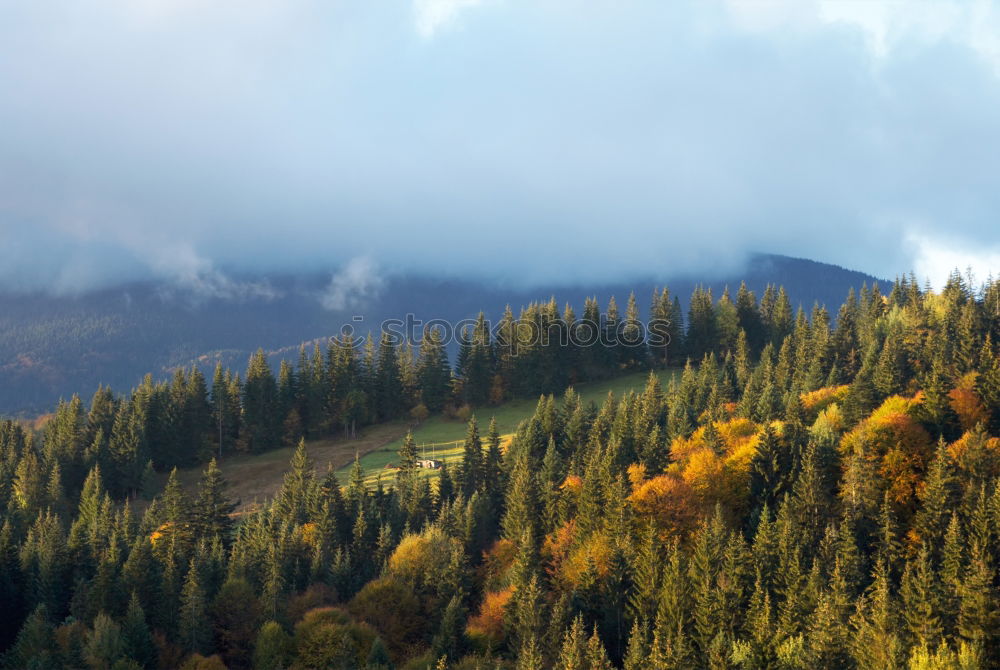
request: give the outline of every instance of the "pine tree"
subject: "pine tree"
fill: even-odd
[[[192,523],[196,538],[210,539],[217,538],[225,543],[229,541],[233,523],[231,516],[238,504],[230,501],[227,494],[229,484],[223,477],[213,457],[202,476],[192,514]]]
[[[515,598],[512,602],[513,610],[513,635],[518,645],[521,656],[526,656],[533,662],[536,654],[541,655],[540,645],[544,635],[545,611],[542,592],[536,575],[532,575],[529,580],[519,586]]]
[[[122,635],[121,627],[103,612],[96,616],[92,630],[88,635],[83,652],[84,657],[90,667],[110,670],[124,656],[125,646]]]
[[[623,670],[642,670],[647,667],[649,660],[650,648],[648,636],[648,631],[645,623],[636,620],[633,625],[630,635],[627,650],[623,662]]]
[[[931,562],[931,555],[925,545],[913,561],[908,562],[903,574],[900,592],[907,627],[918,645],[926,647],[934,647],[942,634],[940,614],[940,589]]]
[[[860,670],[877,670],[887,668],[901,667],[904,647],[898,635],[899,623],[896,617],[896,607],[891,594],[887,565],[879,561],[874,568],[873,582],[858,604],[857,611],[852,624],[855,632],[850,641],[850,650],[852,658]]]
[[[374,376],[374,402],[377,418],[382,421],[398,417],[402,411],[404,400],[397,343],[394,336],[387,331],[383,331],[379,341],[377,361]]]
[[[685,342],[685,350],[688,356],[698,359],[705,353],[715,350],[718,343],[716,329],[715,314],[711,289],[705,289],[699,287],[694,290],[690,299]]]
[[[479,437],[478,426],[475,415],[470,418],[463,448],[463,459],[458,475],[460,492],[467,498],[482,487],[484,480],[484,470],[482,445]]]
[[[502,522],[503,536],[509,539],[518,540],[527,532],[533,537],[538,537],[538,530],[537,525],[539,508],[535,476],[530,465],[527,454],[521,456],[515,461],[506,498],[505,511]]]
[[[587,664],[590,670],[613,670],[614,667],[609,659],[604,646],[595,627],[587,643],[587,649],[586,654]]]
[[[768,506],[773,509],[789,487],[791,465],[788,452],[780,443],[772,426],[768,423],[761,435],[750,464],[750,496],[758,507]]]
[[[246,381],[243,387],[243,414],[244,432],[243,439],[248,451],[256,453],[275,447],[279,440],[281,418],[278,412],[277,386],[262,349],[258,349],[249,362]]]
[[[460,596],[456,595],[451,598],[444,612],[437,632],[432,643],[432,652],[435,657],[439,658],[443,657],[456,660],[461,658],[465,647],[463,630],[466,617],[466,612]]]
[[[191,539],[191,531],[192,509],[191,504],[179,481],[176,468],[174,468],[169,476],[163,492],[159,500],[160,526],[159,531],[165,536],[170,538],[175,545],[181,548],[186,548],[187,544]]]
[[[137,594],[133,592],[130,599],[128,607],[122,626],[123,655],[135,661],[140,667],[147,668],[153,667],[155,656],[155,647],[146,618]]]
[[[193,559],[190,564],[181,594],[179,617],[179,641],[186,650],[192,653],[209,653],[211,645],[211,626],[207,613],[206,597],[199,580],[196,566]]]
[[[957,624],[958,632],[962,639],[977,647],[989,651],[991,657],[997,654],[995,642],[1000,621],[1000,611],[997,606],[996,590],[993,581],[994,572],[985,552],[973,552],[964,577],[959,584],[959,615]],[[990,659],[995,662],[995,658]]]
[[[304,440],[300,440],[290,462],[290,469],[284,476],[281,489],[277,493],[274,503],[274,508],[279,518],[290,524],[301,524],[309,521],[318,510],[320,488],[316,478],[315,465],[308,455]]]
[[[440,412],[450,397],[451,387],[451,372],[440,329],[436,328],[425,329],[420,350],[420,360],[417,372],[421,391],[422,401],[431,413]]]
[[[555,666],[556,670],[584,670],[588,669],[587,656],[587,643],[582,616],[578,615],[566,630],[563,637],[559,656]]]
[[[650,525],[643,534],[642,541],[634,555],[631,569],[633,588],[628,598],[627,611],[634,624],[651,621],[655,618],[661,586],[661,571],[662,547],[659,541],[654,527]]]
[[[937,556],[944,539],[950,510],[952,509],[954,496],[951,469],[946,443],[940,440],[936,457],[931,463],[922,489],[919,494],[921,504],[914,521],[914,529],[922,544],[932,552],[931,556]]]
[[[622,329],[620,340],[622,347],[623,363],[628,367],[639,367],[648,363],[648,352],[644,330],[640,317],[635,295],[633,291],[629,297],[626,308],[626,313]]]
[[[743,333],[751,349],[758,352],[764,345],[765,332],[756,298],[753,292],[748,290],[745,282],[741,282],[735,303],[739,330]]]

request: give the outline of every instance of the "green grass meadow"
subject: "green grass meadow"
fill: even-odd
[[[467,426],[466,422],[437,415],[426,420],[412,431],[417,443],[419,458],[431,458],[444,461],[451,467],[461,458],[462,448]],[[483,407],[475,411],[484,440],[491,418],[495,418],[500,435],[508,435],[515,431],[519,423],[534,413],[538,398],[513,400],[496,407]],[[620,397],[629,390],[640,391],[645,387],[649,372],[640,372],[602,381],[577,385],[575,389],[580,395],[584,403],[592,402],[599,406],[610,392]],[[395,470],[386,468],[387,464],[395,462],[398,457],[397,453],[402,443],[400,438],[364,455],[360,459],[366,482],[373,485],[380,479],[387,485],[395,480]],[[655,371],[665,388],[672,377],[681,373],[679,368]],[[338,477],[343,485],[348,481],[354,463],[350,463],[338,470]],[[435,476],[437,471],[420,470],[421,476]]]

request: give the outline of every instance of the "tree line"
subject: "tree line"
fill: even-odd
[[[300,437],[355,436],[363,426],[406,416],[418,420],[443,411],[468,414],[472,408],[498,404],[510,398],[558,392],[572,384],[609,377],[627,371],[662,367],[705,352],[737,346],[738,332],[746,332],[745,355],[756,353],[768,341],[778,341],[793,327],[793,310],[783,289],[769,287],[760,302],[742,285],[734,302],[727,292],[714,302],[710,290],[697,289],[691,298],[687,330],[679,301],[666,289],[654,291],[647,319],[642,321],[634,294],[630,296],[623,316],[612,297],[603,313],[596,299],[587,300],[580,319],[569,304],[560,312],[554,299],[525,307],[516,319],[509,307],[494,325],[482,315],[461,334],[455,367],[451,366],[442,329],[427,328],[417,347],[386,331],[360,342],[347,335],[330,338],[326,346],[301,347],[296,366],[282,360],[276,375],[262,349],[253,354],[243,374],[217,365],[210,381],[197,367],[176,370],[171,380],[157,383],[150,374],[129,395],[117,395],[108,387],[99,387],[87,408],[78,396],[59,403],[42,434],[44,464],[60,464],[62,485],[75,496],[91,466],[100,464],[115,497],[141,492],[151,473],[208,462],[209,457],[235,451],[254,453],[295,444]]]

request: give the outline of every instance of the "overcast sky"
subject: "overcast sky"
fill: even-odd
[[[1000,270],[1000,4],[991,2],[875,3],[585,0],[45,0],[0,0],[0,288],[74,291],[127,279],[155,277],[190,282],[226,282],[228,274],[246,271],[330,270],[343,265],[539,280],[622,277],[730,267],[748,250],[809,257],[889,277],[911,269],[938,282],[951,267]]]

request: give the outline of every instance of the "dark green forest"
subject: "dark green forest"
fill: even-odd
[[[796,310],[785,289],[692,292],[685,309],[668,289],[656,290],[642,319],[638,300],[560,307],[555,300],[531,304],[490,324],[484,317],[463,333],[453,362],[439,330],[427,329],[417,347],[381,332],[361,343],[337,337],[273,371],[262,349],[238,372],[219,366],[210,380],[195,366],[159,383],[151,376],[126,395],[101,386],[87,405],[74,395],[37,427],[9,419],[0,423],[0,645],[3,668],[182,669],[535,669],[759,668],[964,669],[1000,667],[1000,281],[974,287],[955,272],[939,293],[900,277],[887,293],[872,285],[850,292],[834,315],[821,305]],[[355,434],[369,424],[465,409],[471,413],[462,463],[432,479],[417,476],[417,447],[405,439],[393,481],[366,487],[359,462],[348,482],[317,472],[303,440]],[[258,509],[239,513],[215,458],[299,444],[277,496]],[[683,365],[683,372],[664,389],[652,374],[644,391],[583,404],[572,385],[628,372]],[[489,419],[491,405],[524,396],[539,398],[535,413],[505,442]],[[196,492],[182,489],[174,468],[199,465],[205,469]],[[155,472],[171,473],[162,492],[152,491]]]
[[[134,283],[73,295],[0,293],[0,379],[0,413],[29,416],[49,411],[59,398],[94,389],[101,384],[124,390],[136,385],[147,371],[158,381],[169,378],[173,368],[195,365],[208,377],[217,361],[228,367],[242,367],[251,353],[262,347],[275,370],[283,358],[294,364],[298,343],[319,340],[349,324],[364,333],[386,320],[412,314],[425,320],[432,318],[453,322],[474,317],[481,310],[496,321],[506,304],[524,305],[540,296],[556,295],[578,306],[588,296],[628,295],[631,290],[644,297],[667,279],[606,283],[591,280],[575,285],[569,280],[546,286],[499,287],[469,278],[377,275],[379,289],[355,295],[340,309],[329,309],[321,301],[331,282],[330,275],[303,273],[285,276],[238,276],[240,284],[257,288],[248,295],[216,295],[161,282]],[[837,304],[851,287],[874,282],[876,278],[828,264],[761,253],[751,257],[741,274],[712,281],[717,296],[726,284],[737,286],[742,278],[760,294],[769,283],[787,286],[793,304]],[[672,278],[667,268],[668,282],[684,300],[696,286],[693,278]],[[363,325],[351,320],[357,314],[365,316]],[[457,353],[454,343],[448,348],[452,358]]]

